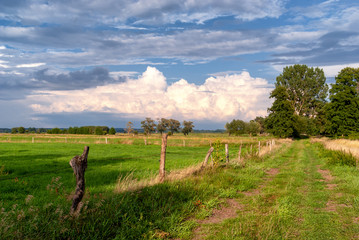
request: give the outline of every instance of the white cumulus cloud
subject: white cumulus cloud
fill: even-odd
[[[266,115],[266,110],[271,104],[268,97],[273,86],[268,83],[265,79],[251,77],[248,72],[244,72],[237,74],[213,77],[208,78],[202,85],[197,85],[182,79],[170,85],[169,86],[164,75],[158,69],[149,66],[146,71],[136,79],[129,79],[125,82],[117,83],[83,90],[65,91],[38,91],[34,94],[27,97],[26,101],[32,102],[31,106],[34,111],[41,113],[76,112],[86,111],[119,113],[138,118],[145,117],[149,117],[156,118],[161,117],[183,119],[219,121],[226,121],[236,118],[247,120],[252,119],[260,115]]]
[[[34,68],[39,67],[47,64],[43,63],[31,63],[29,64],[20,64],[15,66],[18,68]]]

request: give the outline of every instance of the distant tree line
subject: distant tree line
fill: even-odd
[[[95,135],[115,135],[117,130],[113,127],[110,128],[106,126],[82,126],[80,127],[58,128],[47,129],[43,128],[30,128],[26,129],[23,127],[16,127],[11,129],[11,133],[15,134],[20,133],[36,133],[59,134],[72,134]],[[181,131],[185,136],[194,131],[193,130],[194,126],[192,121],[183,121],[181,128],[181,124],[178,120],[172,119],[161,118],[156,122],[150,118],[146,118],[145,120],[141,121],[141,127],[144,133],[144,134],[149,135],[155,132],[161,133],[168,132],[171,134]],[[138,134],[141,129],[134,129],[132,122],[128,122],[124,131],[129,134]]]
[[[112,134],[112,135],[116,134],[116,131],[114,127],[110,128],[106,126],[83,126],[81,127],[69,127],[68,129],[64,128],[54,128],[50,129],[42,128],[29,128],[25,129],[24,127],[15,127],[11,129],[11,133],[15,134],[20,133],[20,134],[27,133],[37,133],[58,134],[75,134],[96,135],[101,135]]]
[[[146,120],[141,121],[141,127],[146,135],[149,135],[155,132],[157,132],[161,134],[167,132],[172,135],[173,134],[180,131],[185,135],[187,135],[193,131],[194,126],[192,121],[186,121],[186,120],[182,122],[183,127],[181,127],[181,123],[177,120],[173,119],[159,118],[156,123],[154,119],[148,118],[144,119]]]
[[[20,133],[20,134],[27,133],[45,133],[49,130],[45,128],[37,128],[33,127],[25,128],[21,126],[22,127],[15,127],[11,129],[11,133],[13,134]]]
[[[244,134],[248,134],[254,136],[264,133],[265,130],[264,125],[264,118],[262,117],[258,117],[253,120],[246,122],[242,120],[237,119],[239,120],[234,119],[230,122],[226,123],[225,127],[226,131],[229,135],[233,135],[238,136]]]

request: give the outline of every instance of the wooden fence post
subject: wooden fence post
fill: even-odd
[[[238,153],[238,159],[239,163],[241,160],[241,156],[242,146],[242,142],[241,142]]]
[[[144,144],[147,145],[147,139],[144,139]]]
[[[229,163],[229,153],[228,144],[225,144],[225,149],[226,159],[226,163]]]
[[[35,141],[34,137],[32,137],[32,143],[36,142]]]
[[[214,148],[212,147],[210,147],[209,151],[208,151],[204,161],[202,165],[202,167],[205,167],[207,165],[209,158],[214,150]]]
[[[160,182],[163,182],[165,178],[165,164],[166,156],[167,140],[168,134],[166,133],[162,135],[162,139],[161,154],[160,163],[159,176]]]
[[[259,140],[258,147],[258,157],[260,155],[261,143]]]
[[[243,166],[244,166],[244,159],[241,159],[242,144],[242,140],[239,148],[238,157],[238,159],[239,163]]]
[[[183,141],[183,147],[187,146],[186,145],[186,143],[184,139]]]
[[[73,200],[70,213],[74,213],[83,197],[85,192],[85,171],[87,167],[87,159],[89,151],[89,146],[85,146],[84,150],[81,156],[78,156],[78,155],[71,159],[69,163],[73,169],[74,173],[76,176],[76,184],[77,184],[74,196],[73,195]]]

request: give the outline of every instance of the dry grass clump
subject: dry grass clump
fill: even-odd
[[[259,154],[259,157],[261,157],[270,153],[273,151],[274,151],[279,148],[282,144],[287,143],[292,143],[292,140],[290,139],[275,139],[268,141],[267,141],[264,143],[262,142],[263,145],[261,146]]]
[[[334,140],[330,140],[327,138],[323,138],[319,139],[314,139],[311,141],[315,142],[319,142],[323,144],[325,148],[332,150],[342,151],[345,152],[350,153],[354,156],[358,158],[359,158],[359,141],[357,140],[338,139]]]
[[[153,186],[157,184],[161,183],[159,176],[153,176],[147,179],[145,179],[139,180],[134,177],[134,173],[132,172],[127,175],[119,178],[116,188],[115,187],[115,192],[119,193],[129,191],[135,191],[144,188],[144,187]],[[176,170],[169,172],[165,177],[165,181],[167,182],[171,182],[175,181],[180,180],[193,175],[197,173],[202,170],[201,169],[202,163],[197,165],[189,167],[184,169]]]

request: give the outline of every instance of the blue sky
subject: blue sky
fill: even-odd
[[[63,127],[89,125],[105,125],[123,128],[128,121],[134,122],[136,127],[140,127],[140,121],[147,117],[155,119],[163,117],[194,121],[196,129],[211,129],[224,128],[225,123],[234,119],[250,120],[258,116],[265,116],[271,103],[269,95],[276,77],[286,65],[301,64],[322,68],[326,74],[328,83],[332,83],[336,74],[346,66],[359,67],[359,1],[321,1],[257,0],[253,1],[237,0],[186,0],[182,1],[166,0],[80,0],[76,1],[14,0],[1,0],[0,5],[0,109],[2,113],[0,127]]]

